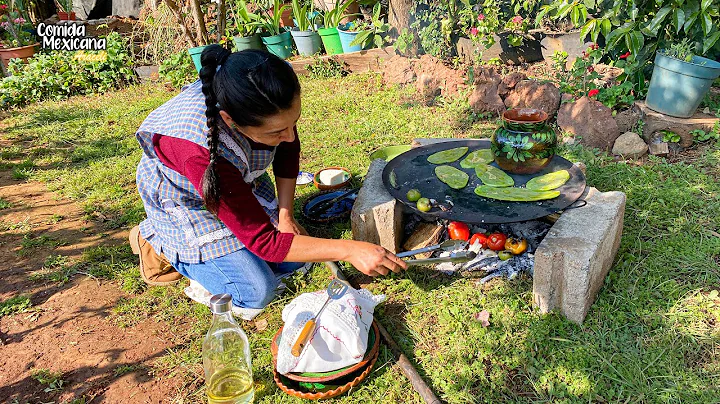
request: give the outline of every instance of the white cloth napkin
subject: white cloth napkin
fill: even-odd
[[[317,321],[316,331],[300,357],[296,357],[291,354],[291,349],[306,322],[316,314],[327,299],[327,292],[324,290],[312,293],[305,293],[295,298],[283,309],[282,318],[285,322],[278,348],[277,369],[280,374],[286,374],[292,372],[328,372],[358,363],[362,360],[367,349],[368,336],[373,319],[374,308],[386,299],[385,295],[374,295],[367,290],[349,288],[339,300],[331,300]]]

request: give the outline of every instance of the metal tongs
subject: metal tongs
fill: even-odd
[[[428,252],[432,252],[440,250],[445,251],[454,251],[459,249],[463,247],[466,242],[462,240],[455,240],[449,239],[440,244],[435,245],[419,249],[403,252],[395,255],[399,258],[403,258],[413,256],[419,254]]]
[[[433,264],[447,262],[457,263],[461,263],[468,262],[474,259],[477,255],[475,252],[467,250],[451,253],[449,256],[424,259],[408,260],[405,261],[408,266],[412,266]]]

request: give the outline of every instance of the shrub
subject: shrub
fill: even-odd
[[[106,38],[107,45],[105,51],[79,51],[75,52],[59,51],[45,52],[37,54],[24,63],[19,60],[12,60],[8,69],[11,75],[0,82],[0,106],[4,109],[48,99],[63,99],[73,95],[101,93],[135,82],[136,76],[131,67],[132,62],[123,39],[116,33],[109,33]]]
[[[162,79],[168,82],[175,87],[179,88],[183,85],[199,79],[193,63],[192,59],[187,51],[182,51],[172,55],[161,63],[159,67],[158,74]]]

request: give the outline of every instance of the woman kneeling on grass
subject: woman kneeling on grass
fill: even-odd
[[[140,269],[143,279],[150,284],[170,284],[184,276],[213,294],[228,293],[232,295],[236,312],[249,320],[274,298],[279,278],[300,268],[301,262],[348,261],[365,274],[375,276],[393,271],[397,272],[406,267],[400,259],[380,246],[364,242],[313,238],[293,218],[293,204],[299,161],[300,143],[295,129],[301,110],[300,84],[291,66],[279,58],[266,52],[250,50],[232,54],[217,44],[203,50],[200,79],[149,115],[136,134],[144,152],[137,171],[137,184],[148,218],[130,232],[130,242],[134,252],[140,256]],[[265,170],[272,164],[278,196]]]

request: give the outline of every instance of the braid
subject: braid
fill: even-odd
[[[207,139],[210,157],[208,166],[203,176],[202,183],[202,194],[207,210],[217,215],[221,191],[217,172],[215,168],[218,156],[218,147],[219,139],[217,119],[219,118],[219,111],[217,97],[213,87],[213,82],[217,69],[227,58],[230,54],[230,52],[218,45],[211,45],[203,51],[201,58],[202,67],[199,73],[200,78],[202,82],[202,91],[205,96],[207,125],[209,129]]]

